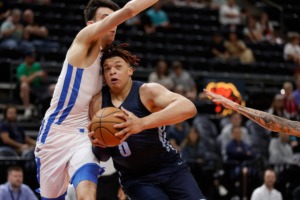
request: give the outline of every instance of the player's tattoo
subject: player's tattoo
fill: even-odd
[[[285,133],[291,135],[300,136],[300,122],[288,120],[268,113],[249,108],[245,107],[239,105],[236,110],[242,114],[248,117],[259,124],[268,129],[275,132]]]

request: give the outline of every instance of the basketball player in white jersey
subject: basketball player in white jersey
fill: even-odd
[[[95,200],[96,196],[96,188],[97,178],[100,171],[99,163],[92,153],[92,148],[88,135],[87,127],[90,121],[88,113],[90,100],[102,87],[102,78],[100,65],[101,53],[101,49],[112,43],[114,40],[117,26],[132,17],[156,3],[159,0],[131,0],[121,9],[114,3],[110,0],[90,0],[85,10],[85,17],[87,26],[78,33],[67,53],[51,102],[50,107],[47,111],[43,120],[40,130],[35,151],[38,177],[40,188],[41,199],[64,200],[69,182],[76,188],[77,200]]]

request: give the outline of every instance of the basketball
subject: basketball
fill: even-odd
[[[98,139],[99,143],[103,143],[104,144],[108,147],[113,147],[119,145],[122,138],[122,136],[120,137],[115,136],[116,133],[120,131],[120,130],[114,128],[114,125],[124,122],[126,120],[112,116],[117,113],[123,113],[123,111],[117,108],[113,107],[107,107],[100,110],[96,113],[92,119],[90,129],[90,131],[94,131],[94,138]]]

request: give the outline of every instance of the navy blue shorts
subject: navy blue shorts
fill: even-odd
[[[157,174],[157,176],[150,175],[141,177],[131,178],[123,183],[123,188],[125,192],[131,200],[177,200],[205,200],[205,199],[194,178],[190,172],[187,167],[185,167],[171,173],[165,174]]]

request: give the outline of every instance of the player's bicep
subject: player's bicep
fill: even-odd
[[[96,112],[101,109],[102,105],[102,92],[100,92],[94,96],[93,97],[90,103],[89,108],[89,115],[90,119],[92,119]]]
[[[161,85],[156,83],[148,83],[143,85],[140,92],[141,94],[141,99],[144,104],[151,112],[155,112],[163,109],[173,102],[180,98],[180,95],[177,94],[172,92]]]

